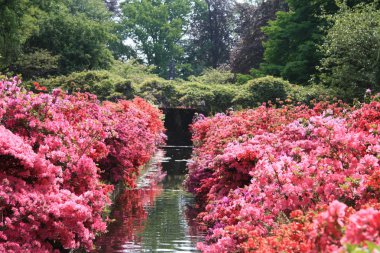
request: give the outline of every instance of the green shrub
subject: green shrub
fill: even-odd
[[[177,85],[177,89],[179,94],[179,102],[181,106],[196,108],[208,112],[212,111],[213,102],[215,98],[215,96],[209,85],[202,84],[194,82],[187,82],[180,85]]]
[[[176,88],[173,82],[167,81],[163,79],[159,78],[153,78],[144,81],[139,87],[138,85],[138,90],[137,95],[140,96],[158,106],[163,107],[174,107],[178,106],[178,96]]]
[[[279,100],[284,101],[289,98],[294,102],[300,102],[308,104],[313,100],[321,100],[332,99],[333,97],[342,98],[345,93],[335,88],[328,88],[322,85],[317,85],[303,86],[292,84],[280,78],[277,78],[270,76],[254,79],[248,82],[237,91],[233,101],[236,106],[245,108],[257,106],[265,102],[271,101],[274,103]]]
[[[122,77],[131,81],[133,85],[139,85],[143,83],[148,79],[157,78],[159,78],[158,75],[154,74],[153,75],[154,67],[144,65],[135,60],[130,60],[126,62],[114,61],[111,67],[110,72],[111,72]]]
[[[60,56],[56,55],[52,55],[52,53],[46,50],[39,49],[30,53],[26,53],[20,56],[11,70],[16,73],[21,74],[24,79],[27,80],[33,78],[41,77],[45,77],[56,74],[58,71],[58,65]]]
[[[238,105],[234,105],[233,102],[235,96],[240,89],[241,88],[240,86],[228,85],[215,85],[211,86],[211,88],[212,93],[213,92],[214,96],[212,101],[211,102],[211,111],[212,113],[219,112],[224,112],[228,109],[232,107],[238,107]]]
[[[374,92],[380,92],[380,10],[372,4],[370,5],[361,5],[351,9],[347,7],[343,8],[341,12],[333,16],[332,20],[334,24],[328,32],[321,50],[324,56],[321,62],[319,78],[321,82],[332,87],[337,87],[347,91],[347,98],[363,98],[367,89],[371,89]]]
[[[244,107],[249,107],[256,106],[261,103],[271,101],[275,103],[276,99],[284,100],[289,96],[288,92],[291,88],[292,84],[280,78],[277,78],[270,76],[254,79],[246,83],[239,92],[235,98],[234,102],[243,106]]]
[[[334,97],[339,99],[343,98],[345,93],[336,88],[332,88],[326,87],[322,85],[318,85],[314,84],[315,85],[305,86],[293,85],[288,91],[289,97],[290,97],[295,101],[304,103],[309,104],[312,100],[316,101],[327,100],[333,99]]]
[[[236,83],[240,85],[244,84],[253,79],[254,78],[250,75],[244,74],[237,74],[236,79]]]
[[[93,71],[75,72],[67,76],[60,76],[48,79],[41,79],[37,81],[42,85],[45,86],[49,89],[58,88],[58,87],[69,92],[69,93],[76,92],[89,92],[97,95],[100,100],[105,100],[128,99],[133,98],[134,94],[135,93],[130,81],[120,76],[105,70],[101,70],[99,71]]]
[[[262,71],[258,69],[251,69],[250,72],[250,76],[251,74],[252,78],[257,78],[264,77],[266,76],[263,71]]]
[[[221,69],[207,69],[199,76],[191,76],[189,77],[189,81],[194,82],[196,82],[204,84],[223,84],[234,83],[235,78],[234,74],[229,71]]]

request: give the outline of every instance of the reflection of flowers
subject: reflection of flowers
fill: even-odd
[[[96,244],[99,251],[106,252],[111,252],[116,247],[124,243],[126,244],[133,242],[137,245],[142,239],[137,235],[144,230],[144,223],[147,218],[146,206],[152,206],[157,196],[161,194],[163,190],[162,185],[156,184],[149,188],[129,190],[124,191],[117,199],[113,206],[113,210],[111,215],[114,221],[108,227],[108,233],[98,238],[95,244]]]
[[[187,206],[185,210],[185,214],[189,231],[187,232],[190,236],[190,238],[194,244],[195,246],[198,241],[200,240],[196,239],[201,235],[206,235],[207,229],[209,228],[202,223],[197,219],[197,217],[199,213],[199,210],[196,205],[195,207],[191,206]]]

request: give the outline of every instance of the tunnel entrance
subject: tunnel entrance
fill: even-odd
[[[189,128],[192,122],[195,113],[203,113],[195,109],[175,108],[161,108],[165,115],[165,127],[168,131],[166,133],[168,137],[167,144],[169,146],[192,146],[191,133]]]

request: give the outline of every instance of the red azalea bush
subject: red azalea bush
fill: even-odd
[[[200,244],[198,248],[206,252],[343,252],[352,245],[367,247],[367,241],[380,244],[380,206],[379,201],[380,163],[380,140],[378,134],[380,115],[380,102],[373,102],[356,109],[340,103],[331,104],[320,103],[311,108],[300,106],[289,106],[278,108],[262,106],[254,110],[235,113],[229,116],[223,115],[198,120],[193,126],[195,149],[189,168],[190,174],[186,182],[188,187],[205,205],[199,216],[211,230],[204,244]]]
[[[106,141],[109,152],[108,156],[100,161],[101,168],[107,173],[107,178],[112,180],[112,182],[117,182],[122,179],[129,187],[135,187],[135,180],[139,172],[139,167],[147,162],[156,149],[157,145],[164,140],[163,129],[163,123],[158,109],[153,107],[141,98],[136,98],[132,101],[120,101],[117,103],[105,102],[104,107],[109,110],[111,117],[110,119],[113,125],[112,134]]]
[[[1,213],[0,252],[50,252],[54,250],[82,248],[89,250],[93,248],[93,240],[96,234],[105,231],[106,225],[102,216],[104,208],[110,204],[109,194],[114,187],[103,182],[116,182],[121,179],[129,185],[133,185],[133,181],[138,173],[138,168],[149,159],[162,139],[163,124],[160,119],[161,115],[159,111],[140,99],[132,101],[121,101],[116,104],[101,105],[92,94],[79,94],[69,95],[55,89],[52,94],[27,92],[19,88],[19,79],[0,81],[0,153],[2,168],[0,175],[0,207]],[[45,91],[39,84],[37,91]]]

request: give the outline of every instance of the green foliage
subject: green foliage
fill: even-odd
[[[115,59],[124,61],[130,59],[136,59],[137,57],[137,53],[134,49],[132,45],[125,43],[124,28],[122,24],[118,22],[113,25],[113,28],[111,32],[114,37],[113,38],[108,44],[108,47],[111,51]]]
[[[244,84],[238,85],[230,82],[233,75],[227,71],[213,70],[207,70],[203,76],[195,77],[190,81],[179,80],[173,80],[169,81],[159,77],[151,73],[150,69],[133,61],[127,63],[115,62],[110,71],[86,71],[73,73],[67,76],[61,76],[48,79],[43,79],[37,80],[41,85],[45,86],[50,90],[54,88],[59,87],[69,92],[81,91],[95,93],[100,100],[105,100],[128,99],[136,95],[141,97],[161,107],[173,108],[174,107],[185,107],[196,108],[208,113],[224,112],[233,106],[235,109],[256,107],[257,105],[270,100],[275,103],[278,99],[282,100],[291,99],[295,102],[303,102],[308,103],[313,100],[318,100],[340,95],[344,93],[319,85],[305,86],[294,85],[280,78],[268,76],[251,80]]]
[[[366,245],[368,247],[362,247],[358,245],[351,245],[353,244],[347,245],[345,246],[347,253],[373,253],[380,252],[380,245],[377,245],[372,242],[367,242]]]
[[[265,77],[266,76],[263,72],[262,70],[253,68],[249,72],[249,74],[237,74],[236,77],[236,83],[239,84],[244,84],[248,82],[250,80],[257,78]]]
[[[345,92],[339,89],[335,88],[330,88],[323,85],[320,85],[315,84],[311,85],[305,86],[296,85],[292,85],[288,91],[288,96],[295,102],[300,102],[304,103],[309,104],[313,101],[321,101],[339,99],[345,99]]]
[[[156,71],[163,77],[167,77],[169,73],[169,64],[174,61],[182,57],[183,53],[183,49],[178,43],[184,35],[189,21],[188,17],[190,13],[191,0],[173,0],[167,1],[141,0],[128,0],[121,3],[122,11],[122,23],[126,29],[125,34],[127,38],[131,39],[136,43],[137,49],[143,53],[148,63],[157,67]]]
[[[212,105],[210,105],[214,99],[214,94],[209,86],[198,83],[193,82],[189,82],[189,83],[182,84],[179,88],[179,93],[180,95],[179,102],[184,106],[192,108],[199,108],[208,112],[211,106]]]
[[[213,85],[215,86],[211,86],[211,90],[214,94],[213,99],[210,104],[209,112],[213,113],[220,112],[224,112],[231,108],[235,106],[233,102],[234,99],[237,93],[238,93],[239,87],[234,85]]]
[[[212,46],[209,33],[206,32],[207,28],[207,24],[209,19],[207,9],[208,9],[207,4],[205,0],[193,0],[194,4],[190,22],[190,28],[188,34],[190,39],[184,42],[184,49],[186,53],[185,60],[191,67],[191,71],[193,75],[200,75],[206,67],[211,65],[210,50]]]
[[[158,106],[163,107],[173,107],[178,106],[178,93],[175,85],[171,82],[164,80],[160,78],[152,78],[154,79],[149,79],[144,82],[140,87],[139,85],[138,95]]]
[[[262,70],[258,69],[252,69],[250,70],[250,74],[253,78],[257,78],[264,77],[266,76]]]
[[[215,69],[209,68],[205,70],[204,70],[202,74],[198,76],[190,76],[189,79],[192,82],[197,82],[205,84],[224,84],[233,83],[234,81],[234,74],[229,71],[221,69]]]
[[[244,84],[248,82],[248,81],[253,79],[254,78],[250,75],[244,74],[237,74],[236,80],[237,84]]]
[[[224,111],[233,105],[232,102],[237,92],[237,87],[230,84],[218,84],[209,80],[212,83],[202,83],[198,81],[186,81],[180,80],[168,81],[158,77],[154,78],[149,78],[141,84],[135,86],[138,88],[136,94],[152,102],[153,103],[162,107],[184,107],[197,108],[206,112],[211,113],[220,112]]]
[[[11,0],[13,1],[0,0],[0,65],[0,69],[4,69],[10,65],[15,61],[22,50],[22,47],[26,40],[30,37],[32,33],[38,30],[37,21],[37,17],[41,16],[42,12],[39,5],[47,5],[50,1],[40,1],[40,3],[35,3],[34,1],[22,0]]]
[[[254,79],[245,84],[241,94],[235,99],[245,106],[255,106],[264,102],[272,101],[273,103],[276,99],[285,100],[288,96],[287,92],[290,88],[291,84],[288,82],[280,78],[277,78],[270,76]]]
[[[114,73],[124,78],[129,80],[134,84],[138,85],[143,83],[146,79],[155,78],[159,78],[156,74],[152,73],[154,72],[154,67],[141,64],[137,61],[135,60],[131,60],[126,62],[114,61],[110,69],[110,72]]]
[[[234,103],[245,108],[255,107],[265,102],[271,101],[273,103],[278,103],[278,101],[282,101],[289,100],[289,102],[296,102],[309,103],[313,100],[323,100],[332,98],[338,96],[340,93],[336,90],[327,88],[321,85],[317,85],[303,86],[292,84],[280,78],[270,76],[266,76],[249,81],[241,87],[233,100]]]
[[[42,79],[38,80],[41,85],[45,86],[49,89],[57,88],[59,87],[69,92],[70,93],[78,91],[83,92],[89,92],[97,95],[100,100],[105,100],[128,99],[133,98],[135,92],[130,81],[120,76],[105,70],[101,70],[99,71],[93,71],[75,72],[67,76],[60,76],[49,79]]]
[[[197,108],[209,113],[222,112],[233,106],[232,102],[237,92],[238,87],[230,83],[234,75],[227,71],[216,70],[208,69],[203,75],[196,77],[191,77],[190,81],[178,80],[168,81],[158,77],[147,77],[144,82],[136,85],[136,94],[148,100],[157,105],[165,107],[186,107]]]
[[[370,89],[376,92],[380,92],[380,10],[376,9],[373,5],[365,5],[350,9],[346,7],[338,14],[332,17],[334,24],[328,32],[325,42],[321,48],[324,56],[321,62],[320,73],[319,77],[323,83],[333,87],[341,88],[347,90],[350,97],[363,97],[366,89]]]
[[[272,0],[270,1],[264,1],[238,2],[235,7],[237,18],[237,31],[239,39],[235,44],[230,55],[230,64],[233,72],[248,74],[251,68],[258,68],[263,59],[264,48],[263,47],[263,43],[266,39],[266,37],[262,30],[262,27],[267,26],[269,20],[274,20],[278,11],[286,11],[287,5],[285,0]]]
[[[187,60],[193,67],[196,73],[200,73],[199,68],[208,67],[217,68],[228,62],[233,41],[234,18],[233,7],[236,1],[230,0],[194,0],[192,16],[189,33],[189,39],[186,46]]]
[[[58,72],[58,68],[59,56],[55,55],[52,55],[49,51],[45,50],[37,49],[36,51],[29,53],[25,53],[19,57],[14,66],[11,70],[16,73],[21,74],[23,78],[27,79],[36,78],[41,78],[46,77],[50,75],[56,74]]]
[[[267,74],[281,77],[295,83],[306,84],[309,80],[311,75],[315,73],[315,68],[320,59],[320,55],[317,49],[323,38],[326,21],[321,15],[325,13],[333,13],[337,11],[337,7],[334,0],[313,0],[309,1],[299,0],[288,0],[289,12],[278,11],[276,20],[269,22],[269,26],[263,28],[264,33],[268,36],[268,40],[264,44],[264,62],[260,68]]]
[[[104,68],[109,67],[112,59],[112,54],[106,45],[115,37],[111,34],[112,28],[112,24],[111,17],[102,0],[79,0],[77,1],[71,0],[56,2],[49,10],[48,14],[39,18],[39,29],[31,36],[26,45],[27,48],[39,48],[47,50],[54,55],[59,55],[59,67],[60,73],[65,74],[75,71]]]

